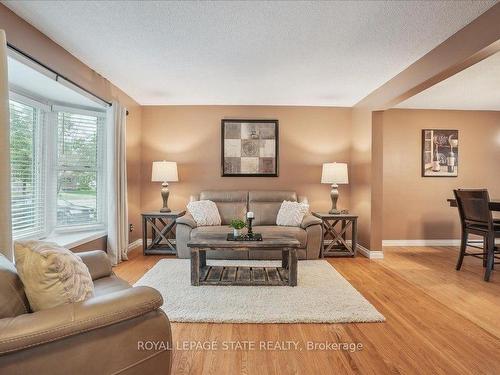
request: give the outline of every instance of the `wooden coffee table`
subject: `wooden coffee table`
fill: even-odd
[[[298,240],[286,237],[274,236],[265,236],[262,241],[226,241],[227,234],[215,234],[204,240],[191,240],[186,244],[191,250],[191,286],[208,285],[273,286],[297,286],[297,249],[300,245]],[[206,251],[217,249],[240,251],[273,250],[282,249],[282,267],[209,266],[206,261]]]

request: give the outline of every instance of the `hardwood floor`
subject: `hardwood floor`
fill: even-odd
[[[422,247],[418,248],[386,248],[384,260],[372,261],[360,256],[354,259],[327,259],[333,266],[386,317],[386,323],[326,324],[214,324],[172,323],[174,346],[173,374],[422,374],[500,374],[500,270],[494,271],[490,283],[482,282],[482,261],[468,257],[460,273],[454,270],[457,253],[456,248]],[[118,275],[132,283],[136,281],[162,257],[158,256],[143,257],[137,250],[128,262],[121,263],[115,270]],[[362,345],[362,350],[310,350],[310,342],[320,345],[324,343],[350,343]],[[214,340],[217,350],[189,349],[182,347]],[[279,343],[281,350],[270,350]],[[256,348],[242,347],[254,343]],[[270,345],[266,349],[259,345]]]
[[[429,295],[497,337],[500,338],[500,269],[493,273],[489,283],[483,281],[484,271],[481,260],[470,257],[466,257],[460,271],[454,271],[458,254],[458,249],[452,247],[448,248],[438,247],[416,247],[399,249],[389,248],[384,252],[385,260],[382,264],[386,267],[396,272],[407,281],[421,288]]]

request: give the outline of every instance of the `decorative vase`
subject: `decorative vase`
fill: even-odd
[[[233,228],[233,236],[235,237],[239,237],[241,234],[241,230],[239,229]]]

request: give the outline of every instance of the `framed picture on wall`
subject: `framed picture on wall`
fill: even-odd
[[[221,122],[221,168],[223,177],[278,177],[278,161],[279,141],[278,120],[245,120],[223,119]]]
[[[459,146],[459,139],[458,130],[436,129],[422,129],[422,177],[454,177],[458,176]]]

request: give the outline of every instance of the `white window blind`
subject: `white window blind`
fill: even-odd
[[[9,101],[10,117],[11,165],[12,223],[14,240],[25,237],[38,238],[44,234],[46,225],[45,214],[45,199],[43,157],[42,147],[43,131],[43,113],[35,107],[11,100]]]
[[[103,224],[104,180],[103,170],[104,162],[103,148],[104,122],[104,116],[87,114],[62,111],[57,113],[57,164],[56,168],[57,178],[57,227],[92,225]]]

